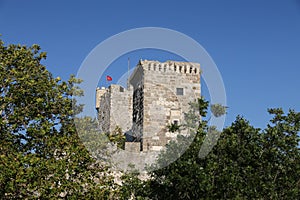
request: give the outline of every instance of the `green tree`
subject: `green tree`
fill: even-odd
[[[242,117],[238,116],[231,126],[224,129],[221,134],[217,144],[207,156],[203,158],[198,157],[198,153],[206,137],[210,134],[218,134],[217,130],[212,127],[207,127],[207,121],[203,120],[206,114],[207,102],[199,99],[198,104],[203,104],[198,106],[193,104],[191,110],[187,116],[196,116],[201,114],[202,120],[198,118],[192,121],[200,121],[195,135],[187,136],[188,137],[180,136],[178,141],[169,143],[165,151],[160,154],[156,165],[161,168],[151,173],[149,180],[140,182],[139,184],[135,183],[136,186],[145,188],[144,198],[157,199],[298,199],[300,194],[300,156],[299,145],[300,113],[290,110],[286,116],[281,109],[270,109],[269,112],[275,115],[266,129],[262,130],[251,126],[249,122]],[[176,161],[165,167],[166,161],[179,154],[182,155]],[[192,141],[189,147],[185,152],[181,152],[182,146]],[[133,193],[140,194],[138,188],[132,188]]]
[[[111,176],[109,176],[107,166],[95,161],[84,147],[76,131],[73,116],[80,112],[82,107],[71,100],[73,95],[83,95],[76,85],[81,82],[72,76],[66,83],[59,78],[53,78],[51,74],[40,62],[47,57],[45,52],[40,52],[40,48],[37,44],[30,47],[19,45],[6,45],[0,40],[0,195],[0,199],[51,198],[55,199],[62,198],[87,198],[95,196],[109,198],[114,187]],[[108,176],[100,175],[104,173]]]
[[[211,110],[212,114],[216,117],[219,117],[225,114],[226,114],[226,109],[228,108],[227,106],[223,106],[220,104],[212,104],[211,106]]]
[[[264,173],[261,184],[263,187],[263,192],[264,196],[268,196],[273,199],[299,199],[300,195],[300,150],[299,145],[300,139],[299,135],[300,123],[300,113],[298,113],[293,110],[289,110],[288,114],[285,115],[282,109],[269,109],[268,112],[274,116],[271,122],[263,132],[262,134],[263,142],[262,146],[263,152],[260,156],[264,166],[261,166],[260,173]]]
[[[126,138],[123,132],[122,133],[122,129],[118,126],[116,126],[114,130],[110,133],[106,133],[105,135],[106,135],[110,142],[114,143],[119,148],[124,150],[125,148],[125,144]]]

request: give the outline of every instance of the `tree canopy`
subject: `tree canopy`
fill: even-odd
[[[89,154],[78,137],[73,121],[73,115],[81,111],[81,106],[73,107],[75,102],[71,100],[72,95],[81,95],[82,93],[75,85],[81,82],[72,76],[68,81],[61,81],[60,77],[54,78],[41,62],[46,56],[46,52],[40,52],[40,48],[37,44],[30,47],[19,45],[10,45],[6,46],[0,41],[0,154],[0,199],[18,198],[22,199],[29,198],[65,198],[70,197],[87,198],[96,194],[103,197],[108,196],[113,187],[111,176],[100,177],[100,173],[108,171],[107,167],[96,162]]]
[[[202,98],[191,104],[190,110],[186,115],[186,124],[181,126],[169,125],[170,131],[175,132],[188,127],[191,131],[189,136],[179,135],[176,141],[170,142],[160,154],[155,165],[155,170],[148,173],[149,178],[141,180],[136,172],[124,173],[122,185],[115,184],[111,166],[93,158],[101,155],[101,149],[106,147],[102,140],[105,135],[98,134],[97,123],[96,119],[85,118],[79,119],[73,117],[82,111],[82,105],[78,105],[71,97],[83,94],[77,85],[81,82],[72,75],[68,81],[62,81],[59,77],[55,78],[41,63],[46,57],[46,53],[40,51],[39,45],[33,45],[29,47],[22,45],[5,45],[0,39],[0,199],[59,199],[63,198],[78,199],[233,199],[300,199],[300,151],[299,147],[300,113],[290,110],[285,114],[281,108],[267,110],[273,117],[265,129],[255,128],[244,118],[239,115],[232,124],[220,132],[214,127],[210,127],[205,119],[209,103]],[[124,136],[118,128],[113,134],[107,135],[109,140],[114,142],[120,147],[124,147]],[[215,144],[206,157],[199,156],[199,151],[208,137],[211,144]],[[211,105],[211,110],[214,116],[218,117],[226,113],[226,107],[218,104]],[[90,131],[79,134],[75,127],[75,119],[79,127]],[[95,155],[91,155],[82,142],[87,142],[90,149]],[[181,155],[175,162],[168,162],[173,159]],[[165,162],[172,163],[166,166]],[[182,145],[188,145],[187,149]]]
[[[133,174],[130,180],[132,183],[129,188],[134,192],[136,198],[148,199],[299,199],[300,191],[300,152],[299,147],[300,113],[291,110],[285,115],[282,109],[269,109],[269,113],[275,116],[270,120],[270,124],[263,130],[251,126],[247,120],[239,115],[234,122],[220,133],[220,137],[210,153],[204,158],[199,157],[199,152],[205,138],[210,134],[219,134],[217,130],[213,127],[209,127],[207,121],[201,120],[195,135],[186,136],[180,136],[177,141],[172,142],[168,144],[166,150],[161,153],[155,167],[160,169],[150,172],[150,179],[139,182]],[[202,100],[198,100],[198,106],[192,104],[191,108],[193,111],[188,113],[198,113],[205,118],[208,103]],[[192,141],[189,147],[178,160],[165,167],[165,163],[175,155],[181,154],[180,149],[185,149],[181,146]]]

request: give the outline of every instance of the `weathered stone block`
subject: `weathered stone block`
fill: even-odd
[[[200,88],[200,65],[195,63],[168,61],[163,63],[156,61],[149,61],[145,60],[139,62],[130,78],[130,89],[126,90],[117,85],[112,85],[107,89],[97,89],[96,106],[100,120],[102,120],[104,129],[111,132],[113,128],[118,125],[126,130],[131,129],[132,132],[141,134],[143,137],[143,151],[157,150],[164,146],[170,138],[175,138],[176,134],[167,132],[166,126],[176,120],[183,124],[184,120],[184,113],[188,111],[188,103],[200,97],[201,93]],[[184,93],[177,93],[177,88],[181,88]]]

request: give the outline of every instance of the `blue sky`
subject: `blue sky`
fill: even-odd
[[[135,28],[146,27],[162,27],[172,29],[184,33],[202,45],[214,60],[222,76],[225,85],[229,109],[226,121],[226,125],[230,124],[238,114],[242,115],[257,127],[264,127],[270,118],[266,108],[281,107],[287,111],[290,107],[300,112],[300,95],[299,91],[300,81],[299,77],[300,71],[300,0],[230,0],[226,1],[216,0],[171,1],[167,0],[137,1],[118,1],[114,0],[106,1],[66,1],[51,0],[47,1],[29,0],[0,0],[0,32],[5,43],[19,43],[28,45],[39,44],[49,55],[44,63],[54,76],[59,76],[66,80],[70,74],[76,74],[83,61],[92,49],[106,39],[120,32]],[[151,49],[134,52],[122,56],[111,65],[106,73],[112,76],[115,81],[127,70],[127,58],[130,57],[132,68],[140,57],[147,59],[163,60],[180,59],[177,55]],[[204,84],[203,94],[207,95]],[[102,77],[100,85],[105,84]]]

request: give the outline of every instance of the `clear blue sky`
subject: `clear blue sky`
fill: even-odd
[[[44,63],[55,76],[60,76],[66,80],[70,74],[76,74],[78,69],[85,58],[92,49],[102,41],[113,35],[129,29],[148,26],[169,28],[183,33],[191,37],[201,44],[212,57],[222,75],[226,90],[229,109],[226,124],[230,124],[239,113],[257,127],[264,127],[270,118],[267,112],[267,108],[274,107],[293,108],[300,112],[300,94],[299,90],[300,82],[299,76],[300,72],[300,0],[208,0],[178,1],[161,0],[143,1],[122,0],[99,1],[79,0],[81,1],[53,0],[44,1],[38,0],[0,0],[0,32],[5,43],[19,43],[28,45],[37,44],[41,45],[43,51],[48,52],[48,57]],[[132,65],[136,64],[139,56],[145,59],[166,60],[177,57],[168,53],[154,50],[135,52],[132,56]],[[110,73],[114,78],[120,76],[127,67],[127,54],[112,64]]]

